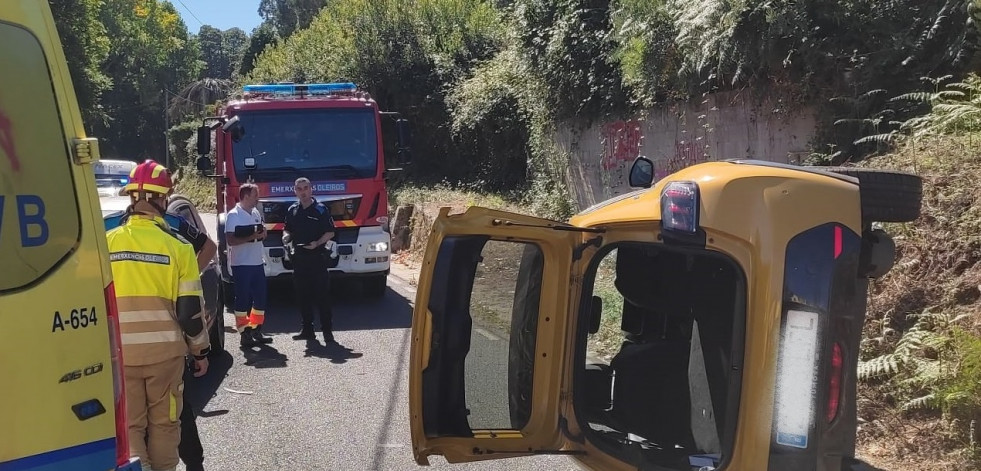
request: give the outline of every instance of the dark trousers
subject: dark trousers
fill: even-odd
[[[190,403],[185,399],[180,417],[181,433],[181,440],[178,447],[179,456],[188,471],[203,471],[203,449],[196,424],[196,418]],[[185,384],[191,380],[192,376],[189,372],[185,372]]]
[[[332,333],[332,314],[329,290],[329,276],[326,261],[326,254],[320,253],[304,254],[298,253],[293,258],[294,272],[293,277],[294,285],[302,319],[302,328],[307,329],[313,329],[313,312],[315,308],[318,310],[322,329],[325,334]],[[299,248],[297,252],[305,249]]]

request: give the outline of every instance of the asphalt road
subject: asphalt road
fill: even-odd
[[[390,275],[389,288],[382,300],[364,300],[346,291],[336,300],[334,312],[335,336],[342,347],[327,348],[318,333],[318,341],[295,341],[291,337],[298,329],[300,320],[289,283],[271,282],[271,298],[264,331],[275,339],[273,344],[244,351],[238,347],[238,333],[226,333],[227,353],[212,362],[208,375],[186,383],[185,396],[199,415],[197,422],[204,447],[206,470],[264,471],[275,470],[397,470],[428,469],[414,464],[408,420],[408,361],[411,313],[415,292],[408,282]],[[508,414],[500,359],[507,356],[507,341],[489,329],[475,329],[467,369],[475,373],[468,379],[468,400],[474,422],[500,423]],[[542,456],[476,463],[449,465],[440,457],[430,457],[434,469],[467,470],[543,470],[556,471],[580,469],[567,457]],[[203,214],[206,224],[214,224],[214,215]],[[233,315],[226,313],[226,325],[234,325]]]

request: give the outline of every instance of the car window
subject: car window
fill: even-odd
[[[43,278],[72,251],[80,237],[80,221],[70,159],[51,77],[41,44],[31,32],[18,26],[0,23],[0,75],[0,254],[4,267],[0,274],[0,292],[21,288]]]

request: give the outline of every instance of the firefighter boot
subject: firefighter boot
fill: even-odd
[[[299,334],[293,336],[293,340],[315,340],[315,334],[313,326],[314,325],[304,324]]]
[[[253,328],[249,327],[244,327],[241,332],[241,348],[250,348],[256,346],[260,344],[256,339],[254,335]]]
[[[265,335],[261,331],[261,324],[252,329],[252,333],[253,337],[257,343],[262,344],[269,344],[273,342],[273,338]]]

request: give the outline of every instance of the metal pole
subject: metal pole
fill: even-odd
[[[165,130],[164,128],[165,146],[165,156],[166,166],[169,170],[171,167],[170,155],[169,142],[169,118],[168,114],[169,102],[169,92],[165,89],[163,90],[165,97],[164,116]]]

